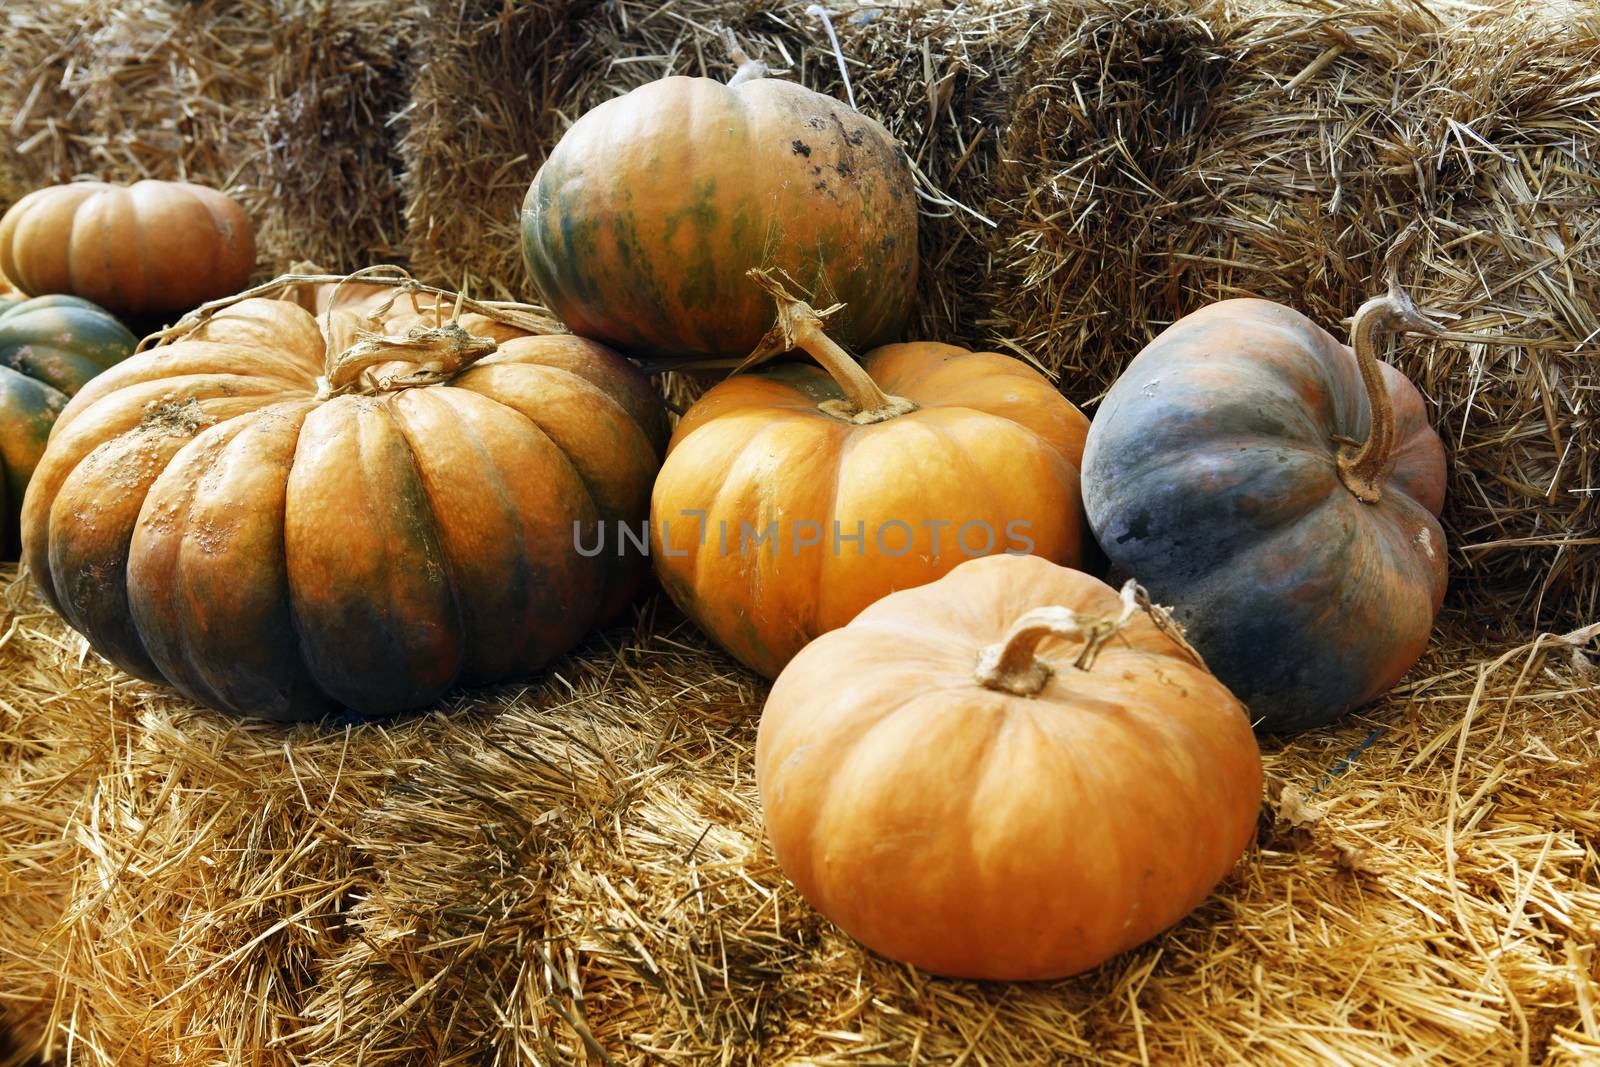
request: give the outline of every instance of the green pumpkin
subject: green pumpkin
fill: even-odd
[[[0,560],[16,557],[20,511],[26,486],[43,452],[57,416],[68,400],[92,377],[130,355],[137,343],[132,333],[110,314],[86,300],[72,296],[54,295],[23,301],[0,311]]]

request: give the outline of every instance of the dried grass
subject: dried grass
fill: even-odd
[[[391,256],[399,233],[400,195],[390,118],[406,104],[412,6],[367,0],[322,4],[278,0],[184,3],[167,0],[56,0],[43,4],[8,5],[3,15],[8,47],[0,52],[0,113],[7,121],[0,142],[0,206],[39,186],[86,177],[125,182],[146,178],[200,181],[240,197],[257,228],[262,275],[276,274],[298,259],[351,269]]]
[[[633,0],[589,6],[549,1],[508,7],[495,0],[456,3],[421,28],[421,63],[401,150],[406,163],[407,239],[418,274],[458,283],[465,269],[473,285],[510,299],[536,298],[522,263],[517,233],[521,199],[546,154],[573,120],[598,103],[668,74],[729,77],[734,71],[722,33],[729,30],[775,73],[844,99],[847,95],[823,24],[797,0],[680,0],[665,4]],[[984,0],[950,4],[839,4],[833,16],[858,106],[896,134],[927,179],[928,191],[947,187],[955,194],[982,186],[996,155],[999,130],[1019,86],[1014,75],[1040,16],[1029,5]],[[928,328],[946,336],[966,316],[954,308],[954,294],[972,294],[971,285],[942,284],[957,273],[970,274],[982,247],[969,236],[982,222],[950,204],[925,204],[923,251]]]
[[[13,586],[0,649],[0,982],[7,1011],[33,1033],[43,1025],[60,1063],[623,1063],[1582,1063],[1599,1056],[1600,772],[1600,648],[1544,639],[1488,660],[1463,637],[1448,634],[1391,699],[1341,729],[1302,736],[1266,753],[1272,793],[1259,840],[1215,897],[1171,933],[1079,980],[1029,986],[935,980],[865,953],[811,911],[785,882],[763,843],[751,764],[759,685],[674,618],[645,615],[603,635],[530,686],[462,695],[435,713],[379,726],[335,723],[289,730],[232,722],[117,675]]]
[[[1082,401],[1096,396],[1140,347],[1170,321],[1214,299],[1253,294],[1289,303],[1333,330],[1382,280],[1384,262],[1408,225],[1421,230],[1395,262],[1400,279],[1426,306],[1450,317],[1453,329],[1529,339],[1522,347],[1406,342],[1393,358],[1422,387],[1453,457],[1447,510],[1457,609],[1522,628],[1571,626],[1600,615],[1600,425],[1594,414],[1600,347],[1600,16],[1596,9],[1373,3],[1232,4],[1202,0],[1064,0],[1027,68],[1028,89],[1012,118],[989,212],[1002,223],[1005,267],[989,278],[990,332],[1061,372],[1064,392]]]
[[[458,695],[434,712],[385,724],[331,723],[287,729],[230,721],[114,673],[4,572],[0,600],[0,1031],[70,1064],[1013,1063],[1576,1064],[1600,1061],[1600,647],[1594,635],[1524,643],[1532,621],[1600,618],[1594,538],[1594,354],[1600,174],[1588,152],[1600,35],[1571,8],[1559,34],[1495,12],[1402,6],[1238,9],[1202,0],[1077,0],[1073,3],[908,5],[836,20],[858,102],[897,132],[930,181],[999,224],[929,205],[920,332],[1008,344],[1061,371],[1068,395],[1090,399],[1156,328],[1204,300],[1248,291],[1289,301],[1331,325],[1365,294],[1394,236],[1418,213],[1428,221],[1398,268],[1428,305],[1464,316],[1453,325],[1536,338],[1523,349],[1409,345],[1398,357],[1431,396],[1453,454],[1456,601],[1426,659],[1390,697],[1342,727],[1273,743],[1260,839],[1209,903],[1169,934],[1079,979],[1030,987],[937,980],[866,954],[797,899],[763,845],[751,763],[763,688],[657,601],[527,685]],[[0,142],[0,192],[79,173],[209,176],[229,162],[252,197],[283,181],[273,257],[351,266],[398,232],[401,193],[371,175],[404,157],[405,239],[418,271],[492,295],[527,295],[509,230],[540,153],[584,106],[666,72],[728,73],[717,30],[729,26],[774,66],[824,92],[842,89],[825,35],[799,3],[460,4],[414,7],[57,2],[45,10],[7,8],[0,99],[20,135]],[[393,124],[400,74],[411,57],[411,112]]]

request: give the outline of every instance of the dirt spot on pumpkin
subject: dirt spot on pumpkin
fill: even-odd
[[[792,141],[792,149],[794,153],[802,155],[809,158],[811,156],[812,150],[809,145],[798,139]]]
[[[207,414],[195,398],[190,397],[180,401],[158,401],[146,405],[141,423],[141,428],[153,428],[193,436],[201,429],[217,421]]]

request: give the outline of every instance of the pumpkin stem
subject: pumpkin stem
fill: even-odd
[[[785,352],[802,350],[813,356],[835,381],[847,399],[822,401],[817,407],[826,414],[857,424],[878,423],[915,410],[917,406],[907,398],[885,394],[852,356],[825,333],[824,321],[845,306],[837,303],[819,311],[803,299],[794,295],[773,273],[755,267],[746,272],[755,283],[774,298],[777,305],[777,317],[773,327],[735,372]]]
[[[756,79],[767,77],[770,72],[769,68],[763,61],[750,57],[741,46],[731,29],[725,29],[724,34],[730,57],[738,69],[726,84],[731,87]]]
[[[1002,640],[983,649],[980,653],[975,674],[976,681],[987,688],[1022,696],[1034,696],[1043,689],[1054,669],[1035,654],[1040,641],[1051,636],[1083,640],[1083,649],[1073,663],[1074,669],[1090,670],[1104,644],[1121,629],[1139,609],[1139,586],[1130,578],[1120,590],[1124,610],[1114,619],[1078,612],[1062,606],[1045,606],[1028,611],[1013,622]]]
[[[330,360],[324,376],[319,380],[317,398],[326,399],[354,391],[380,392],[447,381],[478,360],[498,350],[498,343],[491,338],[473,336],[453,320],[440,326],[412,326],[403,337],[390,337],[364,332],[360,341]],[[394,362],[414,363],[418,369],[406,374],[385,377],[363,385],[363,374],[373,366]]]
[[[461,308],[531,334],[563,334],[569,332],[540,306],[506,301],[480,301],[418,282],[402,268],[391,265],[371,266],[346,275],[321,273],[308,264],[296,264],[297,270],[236,294],[206,303],[189,312],[175,324],[143,338],[136,349],[136,353],[185,339],[219,312],[245,300],[258,297],[291,300],[290,291],[300,285],[360,281],[397,288],[396,299],[403,295],[427,294],[446,299],[457,299]]]
[[[1393,332],[1411,332],[1437,336],[1439,327],[1422,316],[1410,299],[1397,285],[1392,284],[1387,295],[1371,298],[1358,309],[1351,326],[1351,342],[1369,402],[1371,427],[1367,440],[1358,446],[1351,442],[1342,443],[1337,460],[1341,479],[1352,493],[1367,504],[1381,500],[1383,482],[1394,444],[1395,422],[1391,398],[1377,355],[1383,334]]]

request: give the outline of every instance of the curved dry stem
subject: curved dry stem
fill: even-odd
[[[1338,461],[1340,476],[1347,488],[1363,502],[1376,503],[1382,498],[1382,488],[1387,466],[1394,446],[1395,422],[1392,403],[1377,354],[1385,333],[1410,332],[1435,335],[1440,331],[1436,325],[1422,316],[1410,299],[1397,285],[1392,284],[1387,295],[1371,298],[1358,309],[1351,326],[1351,342],[1371,411],[1371,425],[1367,440],[1358,446],[1351,443],[1341,445]]]
[[[499,344],[491,338],[473,336],[453,320],[439,326],[413,326],[403,337],[395,338],[366,332],[354,346],[330,358],[325,374],[318,382],[317,399],[326,399],[352,392],[380,392],[441,383],[449,380],[475,362],[497,350]],[[363,375],[372,367],[391,362],[404,362],[416,365],[416,369],[406,374],[387,377],[370,383],[364,382]]]
[[[1122,612],[1114,619],[1078,612],[1062,606],[1046,606],[1027,611],[1014,622],[1000,641],[980,651],[974,679],[986,688],[1022,696],[1035,696],[1042,690],[1055,669],[1037,656],[1037,647],[1045,638],[1053,636],[1083,641],[1083,649],[1073,663],[1074,668],[1086,671],[1091,669],[1103,645],[1127,624],[1139,608],[1140,588],[1131,578],[1121,588]]]
[[[828,12],[821,4],[811,4],[806,9],[806,14],[821,19],[828,38],[846,91],[848,103],[853,109],[857,107],[843,52]]]
[[[390,265],[375,265],[350,274],[288,273],[236,294],[200,305],[171,326],[146,336],[137,347],[138,352],[184,339],[220,312],[247,299],[272,296],[298,284],[343,283],[353,281],[397,287],[395,298],[408,293],[428,294],[459,302],[459,308],[532,334],[556,334],[568,332],[540,305],[501,301],[480,301],[462,297],[459,293],[419,282],[401,267]],[[392,306],[392,300],[383,307]]]
[[[844,307],[837,303],[819,311],[789,290],[772,271],[752,267],[746,273],[757,285],[774,298],[777,308],[777,320],[752,353],[735,369],[735,373],[785,352],[803,350],[812,356],[834,380],[846,396],[845,400],[823,401],[818,409],[841,420],[859,424],[877,423],[916,410],[916,405],[907,398],[885,394],[855,359],[826,334],[824,321]]]

